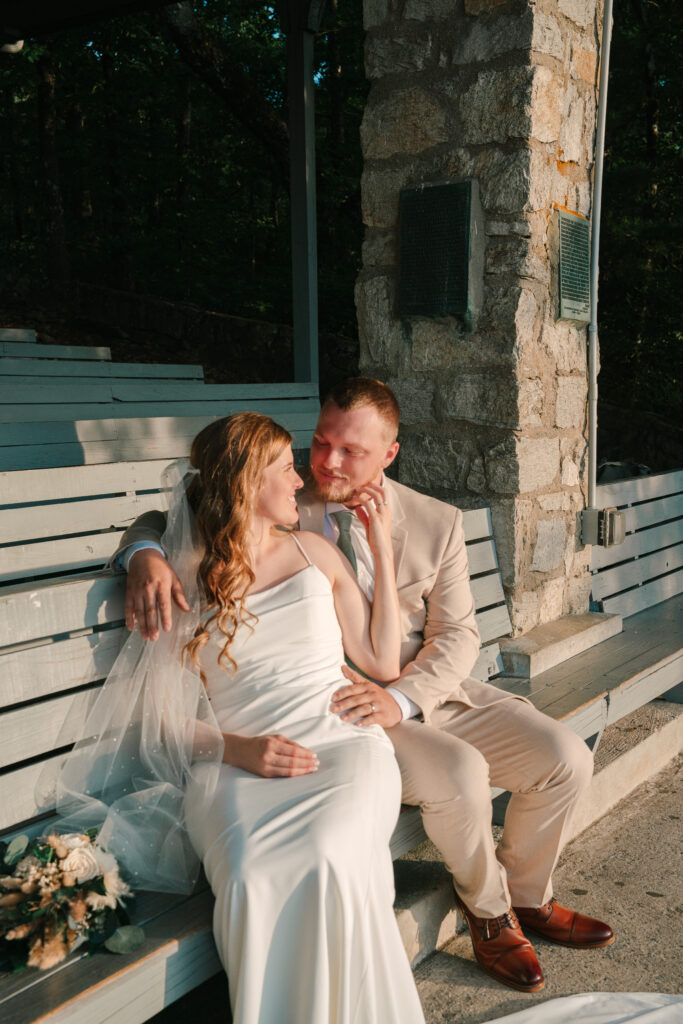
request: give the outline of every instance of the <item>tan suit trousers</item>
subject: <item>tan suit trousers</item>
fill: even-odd
[[[479,708],[457,701],[448,701],[432,713],[430,725],[411,718],[386,731],[393,743],[402,775],[404,803],[420,806],[425,830],[440,852],[453,876],[456,889],[474,915],[493,918],[506,912],[510,906],[540,906],[552,896],[551,874],[569,834],[573,808],[592,778],[593,757],[586,743],[567,727],[541,713],[525,700],[513,698]],[[491,785],[511,792],[501,841],[496,849],[492,833]]]

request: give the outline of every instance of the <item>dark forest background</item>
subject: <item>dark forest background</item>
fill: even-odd
[[[27,42],[21,54],[1,54],[0,159],[1,302],[4,319],[44,297],[36,282],[49,282],[52,291],[65,296],[74,281],[154,296],[252,320],[291,325],[285,44],[273,5],[236,0],[207,0],[125,17]],[[611,68],[601,254],[600,313],[602,423],[631,410],[671,425],[681,423],[681,224],[681,117],[680,4],[673,0],[623,0],[616,4]],[[352,289],[360,266],[362,235],[359,189],[361,169],[359,127],[368,86],[363,71],[362,0],[331,0],[316,45],[316,100],[321,331],[353,339],[357,333]]]

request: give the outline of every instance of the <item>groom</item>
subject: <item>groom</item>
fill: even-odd
[[[529,702],[469,676],[480,648],[469,581],[461,511],[384,477],[384,471],[397,456],[399,408],[389,387],[370,378],[354,378],[334,388],[324,401],[311,448],[309,485],[298,499],[301,528],[325,534],[347,554],[367,595],[372,596],[375,569],[363,526],[352,510],[353,493],[368,482],[383,483],[392,513],[392,536],[402,622],[401,676],[385,688],[347,670],[351,682],[334,695],[332,710],[350,723],[383,725],[393,743],[403,779],[403,802],[420,806],[426,832],[439,849],[453,877],[458,905],[468,924],[476,958],[488,975],[520,991],[538,991],[546,983],[526,930],[567,946],[590,948],[612,944],[615,937],[607,924],[559,905],[552,897],[551,873],[568,836],[572,810],[592,777],[592,757],[587,745],[568,728],[537,711]],[[186,607],[181,585],[157,543],[164,524],[159,513],[147,513],[126,532],[118,552],[128,564],[127,622],[131,628],[136,617],[143,633],[156,640],[158,612],[164,629],[170,628],[172,603]],[[502,838],[496,849],[491,834],[491,785],[511,791]]]

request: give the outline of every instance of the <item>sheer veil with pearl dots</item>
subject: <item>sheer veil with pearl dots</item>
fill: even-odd
[[[98,842],[114,855],[133,888],[189,893],[195,885],[200,865],[185,826],[184,803],[187,787],[192,782],[193,800],[204,796],[209,799],[217,783],[224,742],[199,674],[182,651],[194,633],[201,613],[196,575],[203,551],[185,492],[193,471],[186,458],[171,463],[163,474],[163,487],[168,496],[168,517],[162,545],[180,579],[191,610],[187,614],[174,607],[172,628],[155,642],[143,640],[138,631],[130,634],[89,711],[79,738],[55,777],[40,779],[43,799],[51,788],[60,818],[56,831],[82,831],[93,826],[100,826]]]

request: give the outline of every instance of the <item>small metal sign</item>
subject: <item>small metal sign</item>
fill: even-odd
[[[476,313],[480,305],[481,279],[483,283],[483,250],[484,236],[477,182],[473,180],[451,183],[424,184],[403,189],[400,198],[400,257],[399,312],[402,316],[436,317],[454,315],[469,317]]]
[[[589,222],[583,218],[558,209],[559,227],[559,296],[560,318],[586,323],[590,321],[590,229]]]

